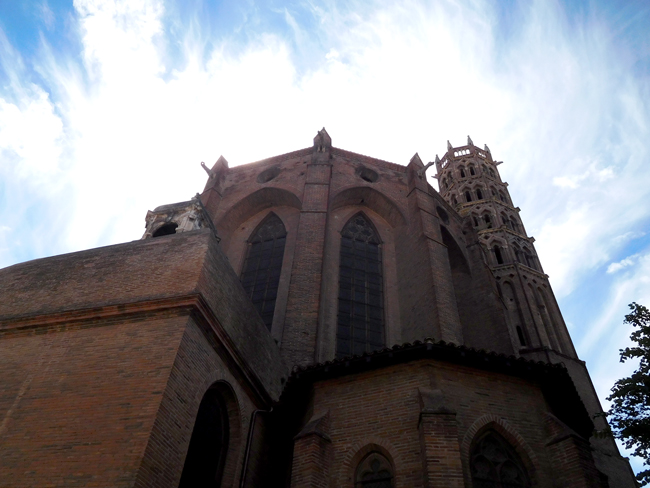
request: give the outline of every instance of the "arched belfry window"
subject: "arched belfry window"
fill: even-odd
[[[382,454],[373,451],[362,460],[357,469],[355,477],[355,488],[393,488],[393,469],[389,461]]]
[[[287,233],[283,223],[276,214],[270,213],[255,230],[249,240],[249,246],[241,278],[243,287],[257,309],[266,325],[270,331],[272,323]]]
[[[369,221],[363,214],[359,213],[350,219],[342,231],[340,257],[338,314],[337,323],[337,340],[336,351],[337,357],[342,357],[361,354],[382,348],[384,344],[383,283],[382,276],[382,262],[380,242],[378,235]]]
[[[495,432],[489,431],[478,439],[471,452],[470,465],[473,487],[478,488],[527,488],[531,486],[527,472],[519,456],[506,440]]]

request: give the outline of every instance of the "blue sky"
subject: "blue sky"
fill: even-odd
[[[446,151],[446,140],[459,147],[469,134],[477,145],[488,144],[494,156],[505,163],[499,167],[549,276],[580,356],[586,361],[602,400],[616,379],[631,372],[633,365],[618,363],[618,350],[627,344],[630,330],[621,324],[630,301],[650,304],[650,2],[644,1],[491,1],[485,0],[413,1],[253,1],[63,0],[0,1],[0,267],[35,258],[137,239],[143,234],[145,212],[161,204],[187,199],[203,188],[206,176],[199,162],[213,163],[222,153],[233,166],[309,146],[317,130],[325,126],[338,147],[403,164],[417,151],[425,162]]]

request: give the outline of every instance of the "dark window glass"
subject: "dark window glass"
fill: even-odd
[[[530,488],[530,482],[525,468],[519,457],[512,447],[500,436],[494,432],[490,431],[478,439],[471,453],[470,464],[472,484],[475,488]]]
[[[337,337],[337,357],[361,354],[382,348],[384,344],[383,285],[380,242],[376,233],[367,218],[358,213],[345,226],[342,232],[340,256],[339,293]]]
[[[269,330],[271,329],[286,239],[286,230],[281,220],[272,212],[257,228],[249,240],[249,246],[241,278],[242,285],[258,311]]]

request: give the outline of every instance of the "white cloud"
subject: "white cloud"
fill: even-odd
[[[609,265],[606,272],[610,274],[614,273],[624,268],[631,266],[635,264],[639,255],[635,254],[630,256],[629,256],[618,262],[612,263]]]

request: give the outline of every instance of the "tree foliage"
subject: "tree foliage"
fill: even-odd
[[[634,302],[629,305],[631,313],[625,316],[624,323],[633,325],[635,329],[629,338],[637,345],[620,350],[620,362],[634,359],[639,361],[639,366],[630,377],[621,379],[616,382],[608,399],[612,404],[611,408],[607,414],[614,435],[623,442],[627,449],[634,449],[633,454],[644,459],[644,466],[650,466],[650,310]],[[650,484],[650,469],[646,469],[636,475],[638,480],[643,487]]]

